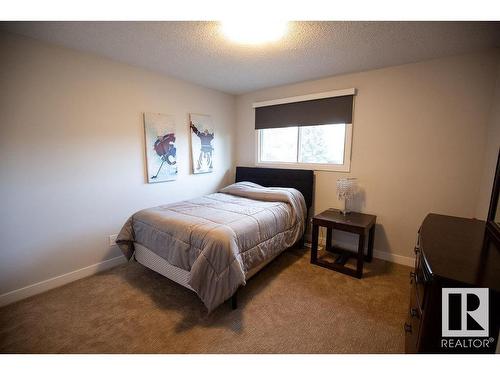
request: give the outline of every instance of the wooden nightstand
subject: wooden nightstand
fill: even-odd
[[[354,212],[344,215],[339,210],[329,209],[313,217],[311,263],[317,265],[337,271],[354,277],[361,278],[363,273],[363,265],[364,261],[371,262],[373,254],[374,234],[375,230],[376,216],[372,215]],[[331,247],[333,229],[357,234],[359,235],[358,250],[357,252]],[[318,247],[319,227],[327,227],[326,249],[327,251],[339,254],[333,263],[324,261],[318,259]],[[355,256],[357,260],[356,270],[346,267],[345,264],[350,256]],[[365,238],[368,234],[368,251],[365,257],[364,250]]]

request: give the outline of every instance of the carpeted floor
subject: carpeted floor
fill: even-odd
[[[130,263],[4,307],[0,309],[0,353],[16,353],[398,353],[404,350],[403,325],[408,305],[410,268],[375,259],[372,263],[366,265],[364,278],[360,280],[310,264],[308,250],[289,250],[280,256],[248,282],[239,292],[239,309],[232,311],[228,301],[209,316],[195,294],[137,263]]]

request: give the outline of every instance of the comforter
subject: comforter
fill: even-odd
[[[117,244],[127,258],[131,258],[134,250],[133,243],[137,242],[153,251],[173,265],[189,272],[188,283],[210,311],[231,297],[240,286],[245,284],[248,272],[272,258],[295,243],[304,233],[307,208],[303,197],[299,191],[291,188],[268,188],[249,182],[240,182],[224,188],[217,193],[182,202],[160,206],[139,211],[130,217],[121,230],[117,239]]]

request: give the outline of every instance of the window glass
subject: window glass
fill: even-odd
[[[298,127],[286,127],[288,128],[265,129],[261,130],[260,138],[261,148],[260,160],[267,162],[297,162],[297,143]]]
[[[300,128],[300,137],[299,162],[304,163],[339,164],[343,164],[345,140],[345,124],[330,124],[332,125],[308,126]]]
[[[258,131],[257,163],[278,165],[283,162],[283,167],[292,167],[311,169],[339,171],[349,171],[350,167],[352,124],[323,124],[325,125],[263,129]]]

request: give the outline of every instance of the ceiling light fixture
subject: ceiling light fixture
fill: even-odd
[[[222,31],[226,37],[236,43],[253,45],[274,42],[282,38],[285,34],[288,28],[288,22],[275,20],[255,20],[241,20],[221,21],[221,27]]]

